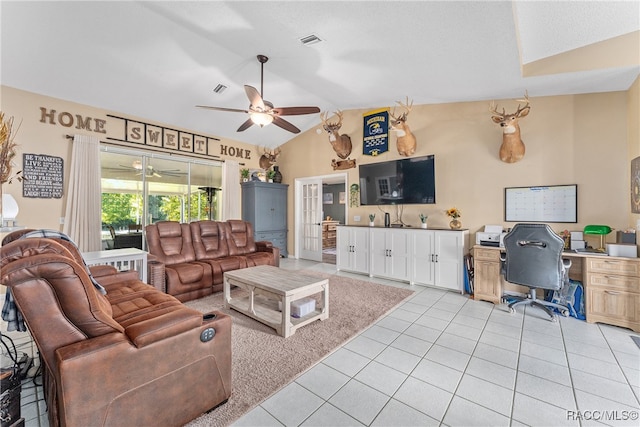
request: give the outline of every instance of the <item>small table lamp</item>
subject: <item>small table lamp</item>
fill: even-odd
[[[604,225],[586,225],[583,232],[586,235],[600,235],[600,247],[595,251],[602,252],[606,252],[605,245],[605,236],[611,232],[612,228],[608,226]]]

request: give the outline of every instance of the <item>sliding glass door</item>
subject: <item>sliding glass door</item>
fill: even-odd
[[[219,202],[222,185],[222,163],[186,158],[179,158],[105,147],[101,153],[102,197],[103,249],[114,249],[126,247],[144,248],[143,228],[148,224],[165,220],[184,222],[206,219],[220,220]]]

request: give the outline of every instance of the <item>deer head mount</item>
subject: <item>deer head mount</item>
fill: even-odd
[[[265,148],[262,149],[263,153],[259,160],[259,165],[261,169],[267,170],[276,162],[279,155],[281,151],[279,147],[272,151]]]
[[[506,114],[504,107],[500,114],[494,101],[490,104],[491,120],[502,127],[503,133],[503,141],[499,153],[501,161],[509,163],[514,163],[522,159],[525,153],[525,146],[521,138],[520,128],[518,123],[519,119],[528,115],[530,111],[530,104],[527,91],[524,99],[517,101],[526,103],[523,108],[518,104],[517,110],[511,114]]]
[[[395,101],[403,110],[402,114],[398,116],[395,115],[395,107],[390,114],[392,120],[390,121],[391,129],[397,133],[397,140],[396,142],[398,153],[404,156],[410,156],[414,154],[416,150],[417,142],[415,137],[412,133],[406,121],[413,104],[413,99],[409,105],[409,100],[407,96],[406,105],[399,101]]]
[[[320,117],[325,131],[329,133],[329,141],[337,155],[341,159],[347,159],[351,153],[352,149],[352,145],[350,137],[345,134],[340,135],[339,130],[342,126],[343,114],[340,110],[335,112],[338,119],[338,122],[328,122],[327,118],[328,114],[327,112],[320,113]]]

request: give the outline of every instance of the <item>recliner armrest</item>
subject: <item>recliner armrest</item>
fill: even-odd
[[[273,246],[271,241],[256,241],[255,243],[258,251],[265,251],[265,249],[270,248],[274,247]]]
[[[202,325],[202,314],[191,309],[183,308],[137,323],[125,328],[125,333],[136,347],[140,348],[198,327]]]

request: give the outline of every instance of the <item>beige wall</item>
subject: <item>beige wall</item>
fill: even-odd
[[[582,230],[586,224],[606,224],[620,230],[629,226],[629,159],[627,145],[628,120],[627,107],[629,95],[625,91],[599,94],[531,98],[532,112],[521,121],[522,137],[527,149],[524,159],[517,163],[509,164],[499,161],[498,152],[502,140],[501,129],[489,119],[488,102],[477,102],[414,106],[408,121],[419,143],[415,156],[434,154],[436,159],[436,205],[405,205],[403,217],[405,223],[418,226],[418,213],[428,214],[430,227],[446,227],[449,221],[443,211],[455,205],[462,211],[463,227],[471,229],[472,236],[486,224],[500,224],[506,227],[514,225],[503,221],[503,192],[505,187],[537,185],[578,184],[578,224],[550,224],[554,230]],[[331,159],[336,158],[325,132],[319,134],[313,129],[284,144],[279,162],[285,182],[289,184],[289,199],[293,200],[295,178],[332,174]],[[362,114],[369,110],[345,112],[341,132],[350,135],[354,146],[352,156],[359,164],[400,158],[395,147],[395,136],[391,137],[390,151],[376,158],[362,155]],[[368,213],[376,213],[376,223],[381,226],[384,216],[377,206],[348,208],[347,223],[366,225]],[[508,111],[515,110],[517,103],[512,100],[498,100],[498,105]],[[348,170],[348,185],[358,182],[358,167]],[[294,223],[294,203],[289,203],[289,225]],[[294,235],[290,232],[289,251],[294,252]],[[354,215],[361,215],[361,223],[353,222]],[[381,207],[393,216],[394,208]]]
[[[474,233],[487,224],[514,225],[503,221],[503,189],[509,186],[579,184],[579,224],[550,224],[556,230],[581,230],[586,224],[607,224],[619,230],[634,226],[640,215],[630,215],[629,191],[630,160],[640,155],[640,131],[638,123],[639,85],[637,80],[629,91],[597,94],[531,98],[532,112],[521,121],[522,137],[527,147],[525,158],[514,165],[499,161],[498,152],[502,138],[500,128],[489,119],[488,102],[476,102],[430,105],[415,105],[409,117],[409,123],[418,140],[417,156],[434,154],[436,158],[436,205],[409,205],[404,208],[403,221],[417,227],[419,213],[428,214],[430,227],[446,227],[449,220],[443,212],[454,205],[461,210],[463,226]],[[122,138],[121,121],[109,119],[106,114],[122,115],[100,109],[2,86],[0,105],[3,112],[23,122],[15,140],[19,143],[18,163],[22,162],[22,153],[44,154],[62,157],[68,173],[70,143],[63,135],[74,133],[73,129],[40,122],[40,107],[107,119],[107,135]],[[296,137],[282,146],[282,153],[278,161],[289,190],[289,252],[294,254],[294,178],[334,174],[330,160],[336,158],[325,132],[315,133],[319,126]],[[59,228],[59,218],[63,215],[64,199],[30,199],[21,197],[21,183],[14,183],[3,188],[16,198],[20,206],[19,223],[38,228]],[[395,148],[395,136],[391,137],[390,151],[376,158],[362,155],[362,115],[369,110],[345,111],[342,132],[350,135],[354,145],[352,156],[360,164],[401,158]],[[376,213],[376,223],[381,224],[384,216],[378,207],[348,208],[348,223],[354,224],[353,215],[361,215],[361,224],[366,224],[368,213]],[[249,168],[257,168],[256,147],[233,141],[221,141],[227,144],[252,150],[252,158],[244,161]],[[358,167],[346,171],[349,185],[358,181]],[[515,109],[517,103],[512,100],[496,100],[508,111]],[[160,126],[173,127],[169,124],[154,123]],[[394,216],[389,207],[382,207]]]
[[[102,142],[108,137],[124,139],[125,133],[124,121],[108,117],[107,114],[187,132],[196,132],[192,130],[177,128],[170,124],[159,123],[98,108],[40,95],[5,86],[0,86],[0,108],[5,114],[7,118],[13,116],[15,121],[14,129],[21,123],[15,141],[19,144],[14,171],[22,170],[22,153],[42,154],[64,158],[65,186],[68,181],[71,147],[72,142],[64,135],[78,133],[99,137]],[[12,194],[17,201],[20,209],[17,219],[19,225],[35,228],[62,229],[60,218],[64,216],[65,199],[22,198],[22,183],[15,182],[3,185],[3,191]],[[62,126],[56,118],[55,125],[50,124],[48,119],[42,124],[41,106],[47,111],[56,110],[56,114],[68,112],[74,115],[79,114],[84,117],[98,118],[106,121],[106,133],[75,129],[75,124],[70,127]],[[245,164],[247,168],[258,168],[258,156],[255,146],[236,141],[224,140],[212,143],[211,154],[220,154],[222,145],[250,151],[250,159],[234,157],[232,159]],[[136,149],[144,148],[138,144],[120,143],[124,147]],[[221,154],[219,159],[203,156],[199,157],[215,160],[223,160],[230,157]],[[178,152],[160,149],[159,151],[170,152],[176,155],[182,155]]]

